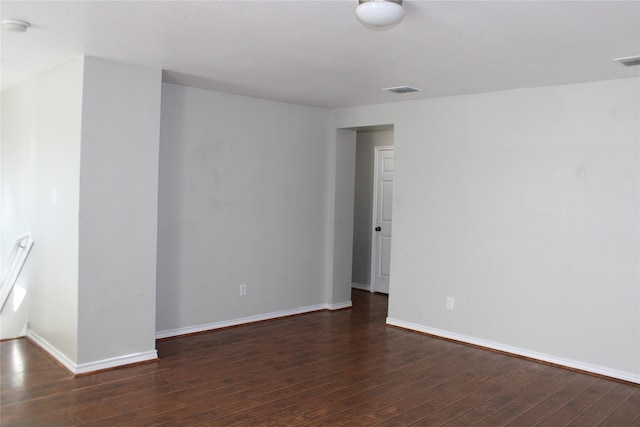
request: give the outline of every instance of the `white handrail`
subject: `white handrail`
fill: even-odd
[[[34,243],[29,233],[25,234],[25,235],[18,237],[6,265],[8,267],[4,270],[0,284],[0,313],[1,313],[6,303],[21,272],[27,258]]]

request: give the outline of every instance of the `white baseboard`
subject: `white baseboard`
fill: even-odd
[[[71,360],[65,355],[47,341],[32,330],[27,330],[27,337],[33,342],[47,352],[73,374],[83,374],[126,365],[130,364],[143,362],[157,359],[157,351],[155,350],[110,358],[87,363],[77,364]]]
[[[429,327],[388,317],[386,323],[390,325],[419,332],[425,333],[490,349],[521,356],[570,368],[588,372],[634,383],[640,384],[640,375],[616,370],[604,367],[562,358],[546,354],[510,346],[499,343]]]
[[[338,310],[352,307],[352,301],[347,301],[343,302],[334,304],[325,304],[327,310]]]
[[[158,358],[156,349],[151,351],[136,353],[87,363],[79,364],[77,365],[74,374],[83,374],[108,369],[122,366],[154,360]]]
[[[355,282],[352,282],[352,288],[371,292],[371,286]]]
[[[328,303],[302,307],[263,314],[228,320],[204,324],[181,328],[166,330],[156,332],[156,339],[166,338],[214,330],[223,328],[251,323],[310,312],[324,310],[336,310],[351,307],[352,303],[350,300],[342,303],[330,304]]]
[[[52,345],[46,340],[33,331],[29,329],[27,329],[26,337],[39,347],[50,355],[66,368],[66,369],[75,374],[76,363],[74,362]]]

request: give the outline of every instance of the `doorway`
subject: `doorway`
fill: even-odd
[[[354,193],[353,238],[352,269],[352,288],[389,294],[389,271],[391,232],[391,205],[393,182],[393,125],[356,129],[355,181]]]

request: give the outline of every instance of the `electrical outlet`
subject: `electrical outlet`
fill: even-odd
[[[239,290],[239,295],[242,296],[246,296],[247,292],[247,285],[245,284],[241,284]]]
[[[447,297],[446,302],[446,308],[450,310],[453,310],[454,308],[454,298],[452,297]]]

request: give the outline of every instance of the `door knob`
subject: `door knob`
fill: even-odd
[[[380,230],[381,232],[381,227],[379,226],[375,228],[375,231],[379,232]]]

